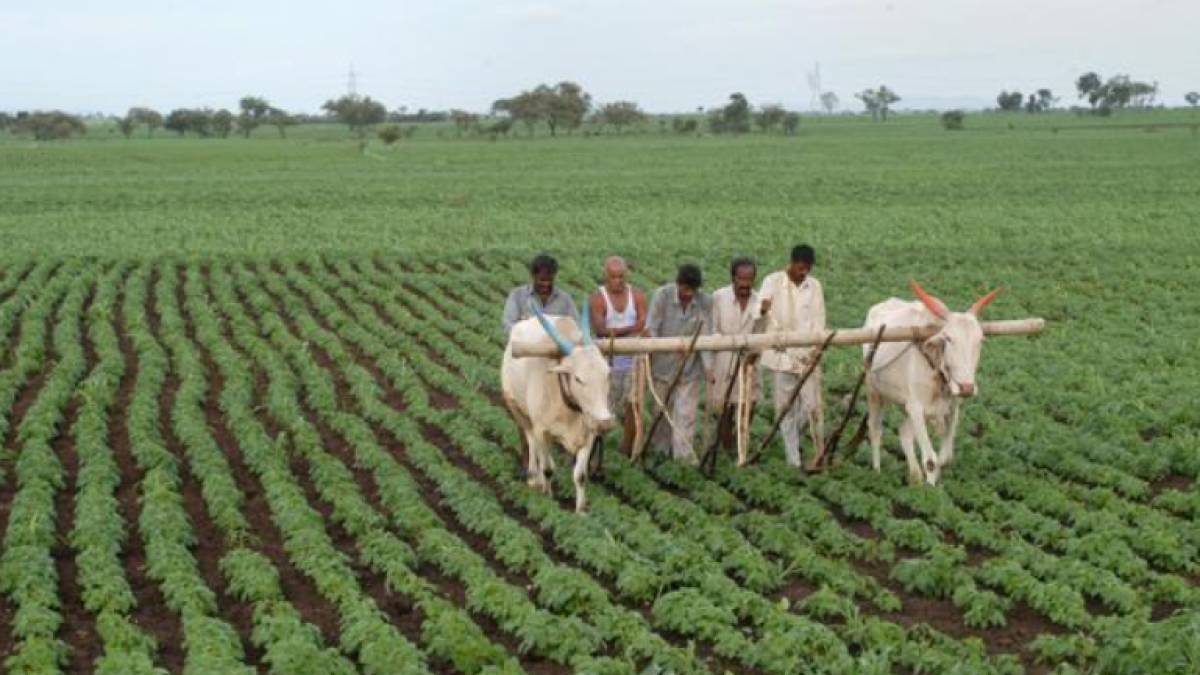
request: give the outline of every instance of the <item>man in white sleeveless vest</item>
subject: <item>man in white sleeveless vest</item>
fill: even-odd
[[[610,338],[620,338],[640,335],[644,331],[647,314],[647,299],[644,292],[631,286],[627,281],[628,267],[624,259],[613,255],[604,262],[604,282],[589,298],[590,319],[602,352],[604,348],[603,341]],[[633,380],[634,357],[630,355],[614,355],[611,365],[609,400],[610,410],[622,420],[623,428],[622,452],[628,456],[632,450],[634,427],[630,420],[635,412],[630,409],[629,399]]]

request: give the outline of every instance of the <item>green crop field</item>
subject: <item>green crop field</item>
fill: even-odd
[[[966,131],[944,132],[935,116],[909,115],[881,125],[860,118],[806,119],[798,137],[683,137],[647,131],[624,136],[457,141],[449,128],[430,127],[393,147],[360,147],[335,126],[296,127],[287,139],[123,139],[101,128],[74,142],[38,144],[0,134],[0,660],[7,674],[475,673],[1182,674],[1200,673],[1200,178],[1200,141],[1190,112],[1153,112],[1112,117],[968,115]],[[906,294],[910,276],[959,309],[997,284],[1008,289],[988,311],[991,318],[1045,317],[1043,336],[988,340],[979,373],[980,396],[965,405],[956,460],[937,487],[908,487],[891,419],[882,474],[871,472],[865,445],[828,473],[807,478],[788,469],[777,446],[762,465],[740,469],[722,456],[714,478],[671,462],[636,467],[611,450],[603,479],[590,485],[591,514],[575,516],[569,474],[558,471],[553,498],[530,491],[518,473],[517,434],[499,399],[500,307],[531,254],[545,250],[561,258],[560,284],[579,298],[595,285],[604,256],[624,254],[643,288],[667,282],[678,262],[700,261],[708,290],[725,284],[730,256],[749,253],[771,270],[801,241],[815,245],[832,326],[860,326],[871,304]],[[833,353],[825,377],[830,422],[839,419],[860,367],[859,350]],[[761,405],[754,435],[762,439],[771,423]]]

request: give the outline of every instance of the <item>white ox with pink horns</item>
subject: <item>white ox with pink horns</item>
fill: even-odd
[[[908,465],[910,483],[936,485],[941,469],[952,461],[960,400],[978,395],[975,377],[984,338],[979,316],[1001,291],[999,287],[978,300],[965,312],[951,312],[944,303],[929,294],[915,281],[910,281],[919,303],[892,298],[871,308],[866,323],[866,328],[941,325],[940,332],[921,342],[881,343],[868,378],[869,429],[873,468],[879,472],[884,404],[894,404],[904,407],[905,418],[899,430],[901,443]],[[927,424],[940,436],[940,452],[934,452]],[[915,456],[914,439],[921,449],[921,462]],[[864,345],[864,354],[870,349]]]

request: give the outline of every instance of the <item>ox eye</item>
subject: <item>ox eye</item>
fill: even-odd
[[[577,375],[575,375],[574,378],[576,381],[578,383],[582,385],[583,384],[583,380]]]

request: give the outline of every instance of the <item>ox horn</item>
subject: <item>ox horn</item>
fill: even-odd
[[[948,317],[949,311],[944,303],[926,292],[916,280],[910,278],[910,286],[914,292],[921,301],[934,315],[943,320]]]
[[[986,295],[975,302],[968,311],[972,314],[977,316],[1004,290],[1003,287],[997,287]]]
[[[583,306],[581,330],[583,343],[586,346],[590,346],[594,345],[591,333],[590,318],[590,305],[586,301]]]
[[[569,356],[574,349],[574,345],[570,342],[562,338],[557,330],[533,300],[530,300],[530,307],[538,321],[549,336],[557,345],[564,356]]]

